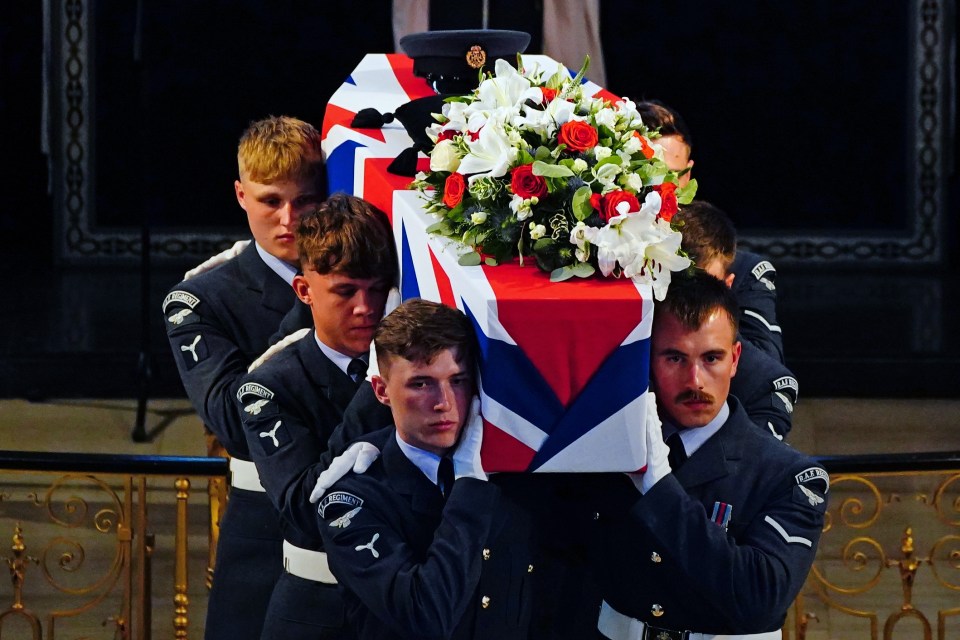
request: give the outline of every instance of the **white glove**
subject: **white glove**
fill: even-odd
[[[373,376],[380,376],[377,359],[377,355],[374,341],[371,341],[368,359],[368,366],[366,380],[370,381]],[[397,287],[392,287],[388,293],[385,305],[384,314],[384,318],[401,304],[401,295]]]
[[[661,424],[657,411],[655,394],[648,390],[647,407],[645,422],[646,462],[646,469],[644,473],[628,474],[639,491],[644,494],[650,490],[659,480],[671,472],[668,459],[669,448],[663,439]]]
[[[315,486],[309,497],[311,503],[317,503],[330,487],[352,470],[355,474],[363,474],[380,455],[380,450],[374,445],[367,442],[356,442],[351,445],[340,455],[334,458],[328,468],[319,475]]]
[[[309,334],[311,328],[302,328],[291,334],[286,336],[270,347],[247,367],[248,373],[253,371],[271,358],[277,353],[290,344],[299,340]]]
[[[219,265],[239,255],[249,244],[251,240],[242,240],[236,242],[233,246],[209,258],[202,263],[186,272],[183,279],[187,280],[200,274],[210,270]]]
[[[480,400],[478,396],[474,396],[472,400],[459,442],[452,456],[455,478],[470,477],[486,481],[489,477],[482,467],[480,454],[483,434],[483,423],[480,413]]]

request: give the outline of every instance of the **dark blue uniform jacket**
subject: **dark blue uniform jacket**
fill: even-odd
[[[265,264],[252,242],[240,255],[210,271],[180,283],[167,295],[163,305],[167,335],[187,394],[201,418],[231,455],[250,460],[235,396],[240,382],[250,363],[266,349],[284,317],[298,301],[291,287]]]
[[[446,503],[435,485],[405,456],[391,433],[380,457],[364,475],[350,474],[337,482],[319,503],[319,516],[330,564],[344,590],[348,619],[361,640],[386,638],[485,638],[508,640],[527,637],[531,611],[530,591],[534,560],[530,546],[528,517],[505,498],[496,484],[469,478],[458,479]]]
[[[592,563],[605,600],[621,613],[659,627],[715,634],[759,633],[779,629],[812,564],[824,521],[829,477],[819,464],[755,427],[735,399],[730,398],[730,417],[720,430],[697,450],[678,471],[665,477],[643,496],[626,477],[615,478],[617,486],[596,493],[602,497],[595,522]]]

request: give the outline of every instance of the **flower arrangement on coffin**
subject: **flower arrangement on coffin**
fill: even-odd
[[[625,98],[615,103],[584,95],[581,81],[590,59],[575,78],[562,66],[550,76],[536,65],[527,68],[518,55],[518,70],[503,60],[496,60],[494,73],[482,81],[472,95],[449,98],[428,133],[435,143],[430,155],[430,172],[420,173],[413,184],[427,201],[426,210],[439,219],[428,230],[467,245],[459,259],[462,265],[497,264],[519,257],[521,264],[530,257],[556,281],[591,276],[598,270],[605,276],[624,276],[651,284],[658,300],[666,294],[671,272],[686,269],[690,263],[680,249],[681,234],[670,225],[679,204],[689,203],[696,191],[695,179],[679,188],[677,173],[667,170],[656,133],[644,125],[634,103]]]

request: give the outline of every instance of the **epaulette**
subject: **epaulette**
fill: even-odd
[[[240,254],[249,244],[251,240],[242,240],[236,242],[233,246],[209,258],[200,264],[186,272],[183,279],[187,280],[210,270],[226,262]]]
[[[302,328],[295,332],[286,336],[269,348],[248,366],[248,373],[253,371],[271,358],[277,353],[289,345],[301,339],[310,332],[310,328]]]

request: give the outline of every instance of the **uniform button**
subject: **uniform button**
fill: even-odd
[[[650,560],[654,563],[660,563],[662,560],[661,556],[656,552],[655,551],[651,553]]]
[[[482,558],[485,560],[489,560],[491,556],[491,552],[489,548],[484,548],[482,551]]]
[[[487,609],[490,605],[492,599],[488,596],[483,596],[481,599],[481,606],[483,609]]]
[[[651,608],[651,612],[654,617],[659,617],[663,615],[664,611],[660,604],[654,604]]]
[[[531,565],[528,565],[527,573],[532,573],[534,569],[534,567],[531,563]]]

